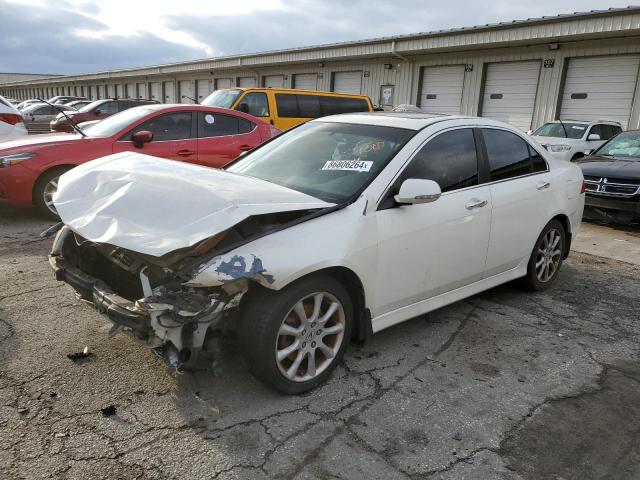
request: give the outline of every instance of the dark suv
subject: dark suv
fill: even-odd
[[[104,99],[95,101],[85,106],[76,112],[65,112],[68,117],[76,124],[89,121],[100,120],[119,112],[141,105],[155,104],[159,102],[151,100],[119,99],[120,100],[110,99]],[[67,118],[60,112],[50,124],[51,131],[64,132],[73,132],[74,130],[68,118]]]

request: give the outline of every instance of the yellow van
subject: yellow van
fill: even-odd
[[[335,114],[368,111],[373,111],[373,105],[368,96],[304,90],[271,88],[229,88],[215,91],[202,101],[202,105],[233,109],[250,114],[283,131],[315,118]]]

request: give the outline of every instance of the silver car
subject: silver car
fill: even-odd
[[[50,123],[63,109],[70,110],[64,106],[60,105],[59,108],[43,103],[39,103],[27,107],[21,111],[23,116],[25,125],[29,133],[50,133]]]

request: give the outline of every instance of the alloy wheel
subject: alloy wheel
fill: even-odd
[[[54,205],[53,200],[53,196],[57,190],[60,176],[55,177],[50,179],[48,183],[44,186],[43,193],[43,200],[44,204],[48,210],[57,215],[57,212]]]
[[[329,367],[338,353],[344,339],[345,325],[345,312],[342,304],[336,297],[327,292],[317,292],[309,295],[299,300],[283,319],[279,329],[276,344],[275,353],[278,367],[282,375],[291,381],[302,382],[310,380],[316,377]]]
[[[543,238],[538,247],[535,266],[536,271],[536,275],[539,281],[545,283],[551,279],[557,270],[561,261],[561,257],[562,253],[561,248],[561,241],[562,237],[561,232],[554,228],[548,231]]]

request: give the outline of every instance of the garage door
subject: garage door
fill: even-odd
[[[215,86],[216,90],[223,89],[231,88],[233,85],[233,80],[230,78],[217,78],[215,82]]]
[[[332,91],[339,93],[356,94],[360,94],[362,85],[362,71],[356,71],[352,72],[333,72],[333,87]]]
[[[318,78],[316,72],[311,74],[295,74],[293,78],[293,88],[297,89],[308,90],[317,90],[317,82]]]
[[[256,85],[256,81],[255,77],[239,77],[238,80],[238,86],[241,87],[246,88],[255,87]]]
[[[115,98],[115,85],[107,85],[107,90],[106,97],[111,99]]]
[[[540,61],[492,63],[487,66],[481,112],[481,116],[500,120],[506,122],[525,131],[531,128],[535,100],[540,68]]]
[[[560,119],[585,120],[589,121],[601,119],[615,120],[619,122],[626,128],[629,120],[640,62],[640,55],[622,55],[603,57],[575,58],[569,59],[561,100]]]
[[[284,88],[284,75],[268,75],[263,77],[263,81],[264,87],[269,88]]]
[[[190,80],[186,81],[179,81],[180,94],[180,98],[178,99],[178,103],[190,103],[188,104],[197,103],[192,99],[195,99],[195,91],[194,93],[195,86],[193,81]]]
[[[103,85],[98,85],[97,88],[97,98],[100,99],[104,99],[105,97],[105,86]]]
[[[123,92],[123,87],[121,84],[117,84],[115,87],[116,95],[117,98],[122,98],[124,97]]]
[[[161,94],[160,89],[160,83],[158,82],[153,82],[151,83],[150,84],[150,92],[151,96],[150,98],[151,100],[155,100],[159,102],[162,102]]]
[[[139,99],[147,99],[146,83],[137,83],[137,95]]]
[[[135,84],[127,84],[126,87],[126,98],[133,99],[137,98],[136,97],[135,88]]]
[[[208,97],[213,90],[213,80],[209,79],[196,80],[197,84],[197,97],[198,103],[201,103],[204,99]]]
[[[456,66],[424,67],[422,77],[420,95],[418,101],[418,105],[423,111],[431,113],[461,114],[461,108],[465,68],[461,65]]]
[[[163,103],[175,103],[175,89],[174,82],[172,81],[165,81],[167,82],[163,82],[164,90],[164,99]]]

